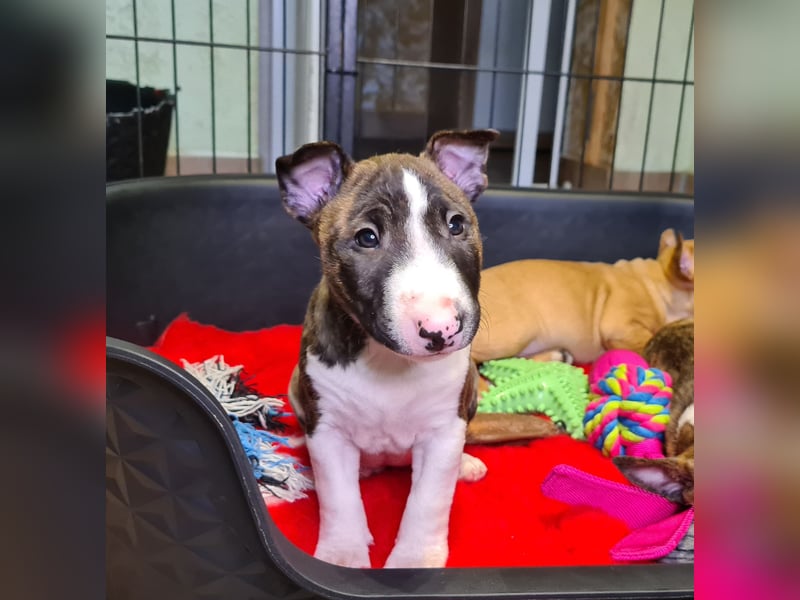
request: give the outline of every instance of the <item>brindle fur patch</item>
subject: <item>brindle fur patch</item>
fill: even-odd
[[[664,326],[653,336],[644,349],[644,357],[650,366],[669,372],[674,381],[692,377],[694,368],[694,328],[693,319],[683,319]]]
[[[324,278],[312,294],[306,316],[301,346],[318,356],[321,362],[329,367],[346,365],[353,363],[365,346],[366,338],[364,331],[331,296],[326,279]]]
[[[667,456],[674,456],[680,452],[676,448],[678,437],[678,423],[682,414],[694,401],[694,328],[693,319],[684,319],[667,325],[658,331],[645,347],[644,356],[649,365],[667,371],[673,378],[673,393],[670,405],[670,420],[665,433],[665,448]]]
[[[462,419],[469,423],[476,414],[478,401],[477,396],[477,389],[479,378],[479,373],[476,365],[471,361],[466,377],[464,385],[461,392],[458,415]]]
[[[295,408],[295,412],[299,422],[306,434],[312,434],[315,429],[320,417],[319,406],[319,397],[311,382],[305,370],[306,360],[306,355],[304,351],[301,355],[298,365],[293,373],[290,384],[290,394],[300,406]]]

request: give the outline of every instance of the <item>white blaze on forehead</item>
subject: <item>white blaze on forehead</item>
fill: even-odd
[[[409,326],[412,317],[409,310],[427,305],[436,306],[441,299],[446,298],[458,302],[464,309],[471,304],[469,293],[454,262],[436,246],[425,224],[425,217],[429,207],[427,191],[415,173],[402,169],[403,187],[408,205],[408,219],[405,225],[407,252],[400,255],[385,283],[385,288],[390,326],[398,341],[405,345],[409,337],[418,338],[416,330]]]
[[[427,192],[416,175],[403,168],[403,186],[409,205],[410,216],[408,226],[413,229],[417,225],[422,226],[425,213],[428,206]]]
[[[415,280],[434,274],[438,277],[447,277],[454,281],[458,280],[456,269],[452,261],[441,252],[435,245],[425,225],[425,218],[428,208],[428,201],[427,192],[415,174],[403,168],[403,186],[408,201],[409,211],[409,216],[405,227],[407,236],[408,254],[408,260],[406,264],[397,265],[396,270],[409,269],[413,263],[413,270],[420,270],[413,275]],[[437,286],[435,278],[422,282],[414,287],[423,288],[431,284],[434,290],[442,286]]]

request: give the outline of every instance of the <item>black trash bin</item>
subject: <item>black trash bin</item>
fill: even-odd
[[[174,97],[169,90],[158,89],[150,87],[140,87],[141,110],[138,108],[136,86],[129,82],[114,80],[106,80],[106,181],[114,181],[141,177],[164,175],[171,125],[172,112],[175,104]],[[141,112],[141,125],[142,164],[140,170],[139,137],[139,117]]]

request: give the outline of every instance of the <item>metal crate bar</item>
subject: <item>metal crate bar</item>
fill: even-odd
[[[210,76],[211,135],[212,153],[212,171],[215,175],[217,171],[216,140],[216,114],[215,91],[215,80],[214,29],[213,6],[213,0],[209,0],[208,4],[209,8],[209,44]]]
[[[180,176],[180,132],[179,121],[178,98],[179,85],[178,82],[178,71],[176,33],[176,19],[175,0],[171,0],[171,22],[172,44],[173,76],[173,92],[175,131],[175,146],[176,174]]]
[[[252,173],[252,123],[251,106],[252,102],[251,93],[251,50],[246,49],[246,75],[247,81],[246,85],[247,89],[246,101],[247,135],[247,170],[248,174]],[[250,0],[244,0],[246,9],[246,45],[250,47],[251,25],[251,21]]]
[[[574,182],[578,187],[598,185],[591,168],[600,167],[607,170],[603,186],[613,190],[615,185],[641,191],[650,186],[646,170],[656,153],[648,144],[655,142],[656,126],[661,124],[655,111],[657,85],[680,86],[680,102],[676,91],[669,118],[677,111],[677,122],[674,139],[670,139],[672,124],[659,138],[661,145],[666,144],[664,160],[649,166],[663,178],[666,193],[685,195],[674,190],[683,173],[677,173],[681,135],[688,131],[682,122],[686,114],[687,90],[694,87],[694,76],[689,79],[694,25],[693,3],[689,3],[681,14],[681,27],[690,27],[684,63],[680,65],[679,49],[670,47],[671,58],[678,61],[675,71],[658,76],[660,57],[662,64],[667,52],[666,42],[662,38],[672,17],[665,11],[666,0],[659,4],[643,5],[653,0],[632,0],[635,5],[647,8],[645,12],[653,25],[658,13],[658,27],[651,75],[649,60],[640,76],[625,76],[625,67],[633,10],[618,20],[618,28],[625,28],[625,52],[619,74],[595,74],[593,63],[598,52],[598,33],[600,14],[606,0],[567,0],[552,4],[553,20],[547,19],[543,7],[553,0],[526,0],[530,11],[537,10],[537,35],[527,40],[522,63],[522,67],[499,67],[500,14],[514,6],[515,0],[498,0],[497,8],[492,10],[498,21],[487,25],[486,36],[495,33],[493,59],[468,65],[471,59],[454,57],[457,62],[430,60],[411,60],[399,58],[399,28],[403,20],[401,9],[388,8],[387,18],[395,20],[394,58],[382,58],[359,54],[359,3],[355,0],[310,0],[321,17],[321,47],[311,44],[312,49],[286,47],[290,45],[306,45],[295,31],[295,3],[283,0],[251,6],[252,0],[246,0],[240,15],[247,32],[233,43],[214,39],[222,36],[220,23],[214,24],[214,12],[221,10],[221,5],[208,0],[208,40],[178,38],[176,0],[165,6],[165,18],[171,18],[170,35],[140,35],[140,1],[132,0],[129,5],[133,24],[131,32],[106,34],[106,39],[132,43],[135,72],[138,144],[137,151],[139,177],[143,177],[145,171],[144,126],[146,122],[142,114],[142,82],[141,43],[166,44],[171,45],[174,139],[174,174],[193,172],[185,129],[181,130],[178,92],[181,84],[179,69],[179,47],[194,47],[208,52],[210,64],[208,85],[211,93],[210,116],[205,126],[210,128],[210,167],[201,167],[215,173],[229,168],[218,153],[229,146],[223,131],[217,131],[217,109],[221,110],[216,93],[222,62],[216,63],[217,49],[242,51],[246,72],[246,82],[241,91],[246,95],[244,111],[247,124],[235,146],[241,170],[251,173],[268,165],[277,151],[289,152],[298,137],[306,138],[312,135],[291,124],[293,105],[285,105],[295,81],[294,61],[287,60],[289,56],[311,56],[324,61],[319,92],[311,92],[321,120],[323,138],[336,141],[352,155],[356,141],[356,125],[363,116],[359,108],[359,70],[363,66],[384,66],[394,73],[391,85],[395,92],[392,96],[392,110],[399,94],[397,74],[405,69],[487,74],[486,85],[491,85],[491,94],[485,92],[483,100],[488,103],[489,115],[493,115],[495,103],[504,98],[496,88],[502,75],[520,77],[523,92],[518,107],[514,155],[510,162],[512,184],[528,186],[534,184],[533,173],[544,167],[549,173],[542,176],[542,184],[552,188],[558,187],[567,123],[573,116],[577,121],[583,116],[582,137],[576,138],[575,154],[570,162],[576,162]],[[642,113],[647,103],[647,116],[640,162],[638,148],[634,149],[633,165],[617,165],[630,171],[614,171],[623,151],[616,143],[621,131],[622,92],[625,82],[649,85],[649,96],[642,96]],[[589,148],[590,132],[595,130],[591,122],[598,91],[596,81],[613,82],[619,86],[619,94],[609,106],[610,111],[616,103],[616,120],[601,129],[614,137],[614,143],[609,150],[611,165],[605,165],[608,156],[604,155],[601,165],[594,165]],[[586,8],[596,8],[595,14],[586,14],[588,34],[594,28],[593,40],[586,40],[584,60],[588,58],[593,68],[584,73],[573,72],[572,62],[576,51],[576,21]],[[540,163],[547,157],[539,153],[538,114],[543,108],[543,94],[547,94],[548,102],[555,99],[555,122],[552,132],[552,145],[545,148],[550,155],[549,164]],[[574,107],[570,108],[570,94],[574,95],[575,82],[587,82],[588,90],[585,106],[580,107],[581,115],[574,116]],[[262,80],[262,71],[271,72],[262,60],[272,60],[274,75],[267,87]],[[261,133],[254,139],[254,119],[259,132],[268,131],[272,137],[265,151],[264,138]],[[551,63],[551,58],[543,59],[544,52],[558,52],[558,59]],[[261,96],[267,97],[273,109],[264,112]],[[259,72],[258,90],[253,88],[253,68]],[[266,35],[253,35],[254,18],[258,23],[258,31],[267,31]],[[258,97],[258,108],[252,106],[254,92]],[[460,31],[462,42],[466,32],[466,21]],[[683,66],[683,78],[678,78],[679,67]],[[503,128],[514,129],[514,123],[507,123]],[[658,93],[668,93],[669,88],[662,88]],[[253,66],[253,52],[259,60]],[[254,162],[254,142],[258,153]],[[465,4],[463,9],[471,11],[472,7]],[[693,11],[689,21],[688,7]],[[549,37],[555,43],[546,45]],[[240,148],[246,142],[246,153]],[[184,113],[188,104],[183,102]]]
[[[638,188],[640,192],[643,190],[647,153],[650,131],[655,93],[655,86],[662,35],[663,19],[666,0],[661,0],[661,4],[658,25],[658,32],[656,42],[653,64],[653,74],[650,87],[649,104],[646,124],[645,129],[645,136]]]
[[[139,177],[144,177],[144,150],[143,146],[142,113],[141,87],[140,76],[140,61],[138,29],[137,0],[133,0],[132,3],[134,54],[135,61],[136,97],[136,101],[137,109],[136,113],[137,121],[137,139],[138,161]]]
[[[616,157],[618,134],[619,136],[619,129],[624,85],[624,81],[620,83],[620,91],[617,106],[617,115],[615,124],[614,139],[614,144],[612,148],[610,175],[608,188],[613,190],[614,174],[614,168]],[[630,35],[630,30],[632,18],[632,9],[628,15],[625,34],[626,46]],[[623,54],[622,72],[624,73],[626,62],[627,64],[627,53]]]
[[[106,39],[127,41],[160,43],[202,47],[205,48],[244,50],[272,53],[306,55],[325,56],[325,52],[312,50],[284,48],[278,47],[267,47],[255,45],[226,43],[220,42],[209,42],[194,40],[162,38],[157,37],[139,36],[134,31],[134,35],[110,34],[106,35]]]
[[[601,78],[594,75],[600,17],[602,7],[599,0],[596,3],[596,12],[592,37],[593,41],[589,66],[592,76],[590,76],[587,88],[587,94],[586,107],[584,117],[578,179],[578,187],[582,187],[585,161],[585,155],[587,143],[589,135],[589,126],[594,98],[593,89],[593,84]]]
[[[360,64],[368,64],[446,70],[459,70],[477,72],[484,72],[500,74],[535,75],[558,77],[567,76],[573,79],[583,79],[617,81],[626,81],[682,85],[694,85],[694,81],[685,81],[680,79],[641,77],[631,77],[607,75],[585,75],[572,72],[567,72],[547,70],[500,68],[495,68],[457,63],[448,63],[376,58],[360,57],[356,60]]]
[[[564,120],[570,81],[570,63],[572,59],[572,49],[574,37],[576,0],[567,0],[565,26],[562,35],[562,54],[561,69],[562,73],[559,79],[559,85],[553,142],[549,179],[548,184],[550,188],[557,188],[560,165],[560,156],[563,146]]]
[[[670,177],[668,191],[672,192],[676,173],[676,167],[679,141],[682,130],[682,124],[684,104],[686,89],[687,85],[683,85],[681,92],[674,146]],[[692,13],[689,30],[684,69],[684,80],[687,79],[690,63],[691,51],[693,42],[694,20],[694,13]]]

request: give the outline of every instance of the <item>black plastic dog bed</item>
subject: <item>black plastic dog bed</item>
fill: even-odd
[[[306,229],[290,221],[281,208],[275,180],[241,175],[148,179],[110,184],[107,189],[108,380],[107,403],[107,597],[111,600],[150,598],[304,598],[308,597],[481,598],[687,598],[693,595],[693,565],[641,565],[602,567],[444,569],[422,570],[350,570],[323,563],[295,548],[273,524],[230,420],[216,401],[191,375],[145,350],[176,315],[187,311],[193,319],[237,331],[302,321],[307,299],[319,276],[318,255]],[[492,189],[475,204],[484,238],[486,266],[524,257],[609,261],[656,254],[660,231],[671,226],[693,237],[693,202],[662,197]]]

